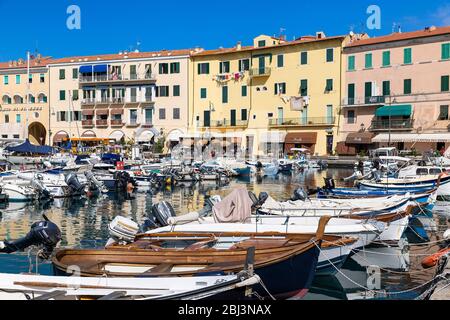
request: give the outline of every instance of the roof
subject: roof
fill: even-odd
[[[154,58],[159,58],[190,55],[194,49],[183,49],[181,50],[166,50],[151,52],[131,52],[115,54],[106,54],[87,56],[76,56],[57,59],[53,59],[50,64],[76,63],[78,62],[82,63],[91,62],[107,61],[116,60],[129,60],[133,59]]]
[[[246,46],[242,46],[239,51],[236,47],[228,48],[223,48],[211,50],[204,50],[196,53],[192,53],[192,56],[204,56],[224,54],[228,54],[242,52],[254,51],[291,46],[307,43],[311,43],[318,42],[333,40],[343,40],[347,36],[335,36],[331,37],[327,37],[319,39],[315,37],[313,39],[309,37],[303,37],[293,41],[288,41],[272,46],[260,47]]]
[[[6,62],[0,62],[0,69],[18,69],[27,68],[27,60],[23,59],[19,60]],[[34,59],[30,60],[30,68],[45,67],[52,61],[52,57],[43,57],[39,59]]]
[[[394,33],[386,36],[382,36],[378,37],[359,40],[358,39],[345,47],[354,47],[384,43],[420,38],[437,36],[441,35],[450,34],[450,25],[445,27],[432,27],[417,31],[401,33]]]

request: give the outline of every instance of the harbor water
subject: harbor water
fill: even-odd
[[[139,192],[134,200],[124,201],[111,196],[92,200],[82,199],[56,200],[51,204],[28,205],[12,203],[0,210],[0,239],[12,240],[24,236],[34,222],[42,220],[43,213],[61,228],[63,239],[59,247],[72,248],[102,248],[108,239],[108,224],[118,215],[130,218],[141,223],[150,211],[153,204],[164,200],[170,202],[178,214],[184,214],[202,208],[206,197],[212,195],[226,196],[233,188],[244,186],[257,195],[261,192],[267,192],[274,198],[281,201],[289,199],[297,188],[301,187],[313,189],[322,186],[324,177],[333,177],[339,185],[344,186],[342,178],[352,175],[352,170],[332,169],[323,172],[307,171],[274,177],[258,178],[254,177],[242,180],[234,180],[227,186],[218,186],[215,182],[181,186],[157,192],[145,191]],[[423,258],[438,251],[440,241],[444,232],[449,228],[450,206],[448,210],[444,207],[437,208],[433,218],[420,218],[410,223],[415,227],[408,229],[403,246],[399,247],[378,246],[366,248],[361,252],[355,253],[335,276],[317,277],[306,299],[413,299],[420,295],[428,286],[422,286],[434,277],[434,269],[425,270],[420,266]],[[50,263],[38,264],[36,269],[35,252],[23,252],[11,255],[0,255],[0,272],[15,273],[39,272],[41,274],[53,274]],[[367,289],[376,289],[377,295]]]

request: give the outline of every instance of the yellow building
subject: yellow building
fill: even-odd
[[[23,140],[29,138],[31,143],[38,145],[48,143],[49,121],[49,106],[48,102],[49,82],[47,65],[51,59],[38,56],[30,60],[30,71],[28,75],[28,62],[24,59],[2,63],[0,63],[0,138],[5,139],[19,139]]]
[[[313,36],[302,37],[293,41],[262,35],[255,38],[252,46],[242,46],[240,42],[233,48],[213,50],[197,50],[191,55],[190,90],[190,126],[192,133],[209,133],[213,136],[233,138],[229,141],[248,156],[264,155],[275,152],[273,146],[280,146],[280,153],[290,153],[293,147],[307,147],[315,154],[322,155],[334,153],[337,141],[341,100],[341,86],[343,71],[342,48],[348,40],[347,36],[326,37],[324,33],[320,32]]]

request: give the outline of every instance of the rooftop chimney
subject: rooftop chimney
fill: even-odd
[[[321,32],[316,32],[316,37],[317,39],[321,39],[326,38],[326,36],[324,32],[320,31]]]
[[[242,45],[241,41],[239,41],[236,46],[236,50],[239,51],[242,49]]]

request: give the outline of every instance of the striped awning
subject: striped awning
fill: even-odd
[[[390,141],[394,143],[403,142],[412,142],[421,143],[419,142],[427,143],[450,142],[450,133],[437,133],[433,134],[432,133],[428,134],[390,134],[392,135],[386,134],[381,134],[375,137],[372,141],[374,143],[385,143]]]

